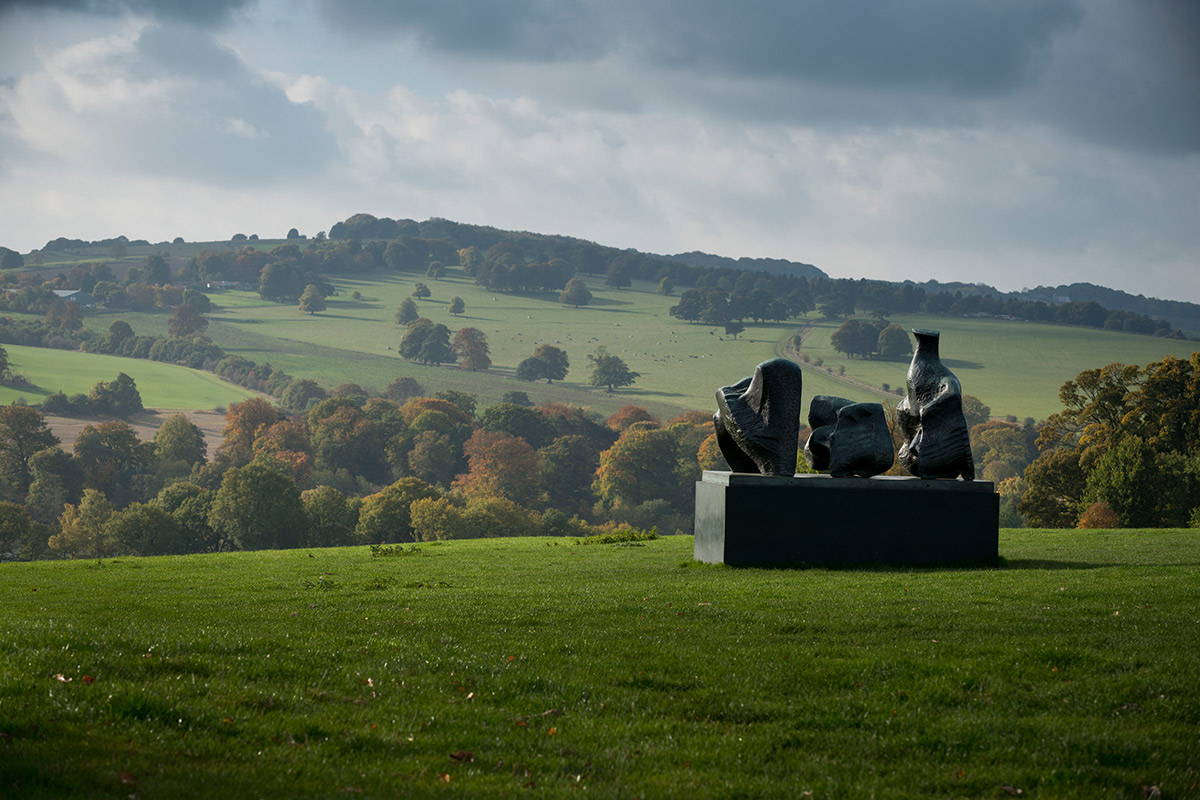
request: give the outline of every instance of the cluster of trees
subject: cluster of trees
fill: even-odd
[[[718,287],[686,290],[680,295],[679,303],[671,308],[669,313],[678,319],[710,325],[725,325],[731,322],[753,321],[758,322],[788,320],[813,309],[813,303],[806,287],[796,287],[783,294],[779,294],[774,284],[787,281],[777,277],[744,272],[732,281],[726,277],[717,279]]]
[[[89,416],[127,418],[143,409],[143,403],[134,379],[124,373],[119,373],[114,381],[100,381],[93,385],[87,394],[81,393],[69,396],[61,392],[57,392],[46,397],[40,405],[42,410],[46,413],[64,416]]]
[[[887,318],[877,317],[870,320],[848,319],[831,335],[831,344],[837,351],[862,358],[875,357],[886,359],[902,359],[908,357],[912,351],[908,333],[901,326],[888,322]]]
[[[0,309],[20,313],[50,314],[56,309],[71,304],[55,296],[52,290],[79,290],[92,296],[96,302],[112,309],[150,312],[171,310],[181,305],[190,305],[203,314],[212,308],[209,298],[195,288],[184,285],[186,276],[173,273],[166,259],[158,254],[147,257],[142,265],[129,267],[124,278],[118,278],[107,263],[94,263],[77,265],[48,279],[37,274],[21,275],[13,272],[4,276],[7,291],[0,295]]]
[[[691,485],[716,451],[707,414],[686,414],[662,426],[645,410],[629,406],[606,420],[586,409],[554,404],[534,408],[519,402],[502,402],[476,413],[474,396],[456,393],[397,401],[369,397],[357,386],[345,385],[301,414],[292,414],[259,398],[235,404],[228,409],[222,444],[210,457],[201,431],[181,414],[168,419],[150,441],[142,442],[126,423],[116,420],[86,426],[69,452],[61,448],[38,409],[13,405],[0,409],[0,551],[11,557],[81,557],[390,542],[500,535],[590,535],[600,526],[627,525],[671,531],[690,529]]]
[[[1027,524],[1037,527],[1147,527],[1200,526],[1200,379],[1200,353],[1193,353],[1189,360],[1171,357],[1143,366],[1117,364],[1086,371],[1064,384],[1059,393],[1065,410],[1049,417],[1040,427],[1036,442],[1039,454],[1020,476],[1001,483],[1001,493],[1012,498]]]

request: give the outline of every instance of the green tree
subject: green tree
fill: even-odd
[[[541,413],[533,408],[504,402],[485,408],[478,421],[482,430],[506,433],[524,440],[534,447],[539,447],[547,443],[553,434]]]
[[[326,310],[327,306],[324,297],[316,285],[310,283],[305,288],[299,299],[298,307],[300,311],[312,315],[318,312]]]
[[[561,303],[573,306],[577,308],[590,303],[592,299],[592,295],[584,280],[581,278],[576,277],[570,279],[566,284],[560,295],[559,299]]]
[[[310,379],[296,379],[290,382],[280,396],[281,403],[288,408],[302,411],[326,398],[326,392],[314,381]]]
[[[1122,527],[1182,527],[1187,524],[1190,510],[1200,497],[1195,496],[1200,475],[1192,474],[1184,460],[1176,453],[1159,453],[1143,438],[1124,435],[1117,445],[1100,456],[1089,472],[1082,499],[1084,505],[1100,502],[1106,503],[1118,516]]]
[[[343,468],[353,475],[359,475],[374,483],[384,482],[388,476],[387,464],[384,459],[384,446],[386,442],[378,423],[369,417],[351,399],[334,398],[321,401],[307,412],[306,421],[317,469],[336,471]]]
[[[168,322],[168,332],[170,336],[184,338],[203,333],[207,328],[209,320],[202,315],[193,304],[181,304],[174,307]]]
[[[591,385],[598,388],[603,387],[610,393],[616,388],[632,385],[641,374],[631,370],[620,357],[610,354],[605,347],[600,346],[594,354],[589,354],[588,358],[592,363]]]
[[[399,480],[382,490],[363,499],[354,533],[355,542],[362,544],[416,541],[411,525],[410,506],[416,499],[440,497],[439,492],[429,484],[417,478],[407,477]]]
[[[97,413],[108,414],[116,417],[125,418],[143,410],[143,404],[134,379],[124,373],[119,373],[116,379],[110,382],[99,381],[90,390],[88,396],[91,406]]]
[[[165,285],[170,283],[171,277],[170,267],[166,259],[161,254],[153,254],[147,257],[144,267],[144,281],[149,284],[156,285]]]
[[[182,552],[209,552],[218,549],[220,543],[217,535],[209,524],[209,517],[216,492],[186,481],[179,481],[164,488],[151,502],[170,515],[175,522],[179,532]]]
[[[1018,510],[1030,527],[1073,528],[1078,518],[1085,481],[1085,476],[1079,462],[1078,454],[1071,449],[1057,448],[1042,454],[1027,467],[1024,474],[1025,490],[1018,502]]]
[[[184,539],[178,524],[173,517],[157,505],[135,503],[122,510],[112,514],[105,526],[104,536],[114,542],[120,552],[138,555],[166,555],[184,553]]]
[[[879,336],[874,327],[865,321],[854,319],[845,321],[831,336],[831,344],[837,351],[853,356],[867,357],[875,351]]]
[[[155,456],[162,462],[178,462],[186,465],[188,469],[206,461],[207,446],[203,433],[199,427],[192,423],[182,414],[174,414],[167,418],[155,434],[153,440]]]
[[[546,496],[548,506],[572,514],[586,513],[593,504],[592,482],[599,464],[599,454],[582,435],[568,435],[555,438],[539,450],[541,474],[541,486]]]
[[[288,230],[286,235],[286,239],[291,240],[299,239],[300,235],[297,228],[293,227]]]
[[[221,541],[221,549],[251,550],[296,547],[303,541],[305,520],[298,490],[292,480],[277,466],[264,459],[254,461],[246,466],[227,471],[214,498],[208,522]]]
[[[25,406],[0,406],[0,483],[5,497],[15,500],[23,500],[32,479],[29,464],[30,458],[39,451],[57,444],[58,440],[47,426],[43,415],[36,409]]]
[[[0,501],[0,555],[5,556],[5,560],[10,557],[19,553],[25,548],[34,528],[37,524],[23,506],[5,501]]]
[[[473,371],[486,371],[491,365],[489,345],[485,334],[477,328],[469,327],[458,330],[452,344],[452,350],[458,361],[458,365],[461,369]]]
[[[0,381],[8,381],[11,377],[11,366],[7,350],[2,346],[0,346]]]
[[[732,321],[724,323],[724,331],[726,335],[729,335],[736,339],[736,338],[740,333],[745,331],[745,325],[739,322],[734,322]]]
[[[962,397],[962,408],[968,427],[972,427],[984,423],[988,422],[991,416],[991,409],[978,398],[972,395],[964,394]]]
[[[417,282],[412,293],[412,297],[420,299],[430,298],[431,292],[428,286],[421,282]]]
[[[674,282],[669,276],[663,276],[659,282],[657,290],[658,294],[667,296],[672,295],[675,287]]]
[[[875,348],[881,358],[888,359],[905,359],[911,354],[911,342],[908,334],[900,325],[890,324],[879,333]]]
[[[302,493],[301,498],[306,521],[307,545],[319,547],[349,545],[352,541],[353,534],[358,518],[357,501],[344,495],[335,488],[328,486],[320,486]]]
[[[530,381],[545,379],[547,383],[565,378],[569,368],[569,360],[565,351],[552,345],[544,344],[536,347],[531,357],[524,360],[517,365],[516,376],[520,379]]]
[[[412,298],[405,298],[397,309],[395,319],[397,325],[404,326],[418,319],[420,316],[416,305]]]

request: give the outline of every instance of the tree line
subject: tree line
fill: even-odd
[[[457,392],[395,400],[368,397],[358,386],[345,385],[303,413],[291,413],[259,397],[229,406],[221,445],[210,455],[201,431],[182,414],[168,418],[150,441],[140,441],[131,426],[117,419],[85,426],[69,452],[61,447],[38,409],[19,405],[0,407],[0,553],[23,558],[98,558],[121,554],[160,554],[285,547],[373,544],[498,535],[591,535],[618,526],[674,532],[690,530],[691,487],[701,468],[717,466],[715,439],[707,414],[685,414],[663,425],[642,408],[626,407],[606,420],[587,409],[557,404],[532,407],[520,395],[477,412],[475,397]]]

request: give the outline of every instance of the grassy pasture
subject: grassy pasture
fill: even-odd
[[[134,379],[146,407],[168,409],[208,409],[245,399],[253,393],[208,373],[179,366],[146,360],[43,348],[6,345],[13,371],[23,375],[39,388],[35,390],[0,387],[0,403],[9,403],[21,397],[30,402],[38,402],[46,396],[60,390],[68,394],[85,393],[99,380],[111,381],[122,371]]]
[[[679,299],[656,294],[650,284],[638,282],[631,289],[615,290],[592,278],[594,305],[577,309],[561,305],[553,295],[507,295],[483,289],[455,268],[441,281],[410,273],[334,279],[339,292],[320,315],[301,314],[293,305],[264,302],[255,293],[230,291],[212,295],[222,309],[213,315],[208,334],[225,349],[331,386],[350,381],[378,390],[400,375],[413,376],[431,391],[454,389],[477,394],[486,406],[508,391],[524,390],[535,400],[585,404],[607,413],[628,402],[643,405],[666,417],[685,409],[709,409],[715,388],[745,375],[761,360],[782,353],[782,344],[798,325],[750,325],[736,340],[711,327],[671,319],[667,310]],[[1170,354],[1187,356],[1197,344],[1100,330],[999,320],[897,315],[892,320],[906,327],[932,327],[943,331],[942,354],[961,379],[966,392],[982,398],[997,415],[1043,418],[1058,409],[1057,389],[1080,371],[1116,361],[1144,364]],[[417,302],[422,315],[453,328],[478,326],[489,338],[494,366],[488,373],[465,373],[451,366],[425,367],[399,358],[395,351],[403,332],[394,324],[394,310],[420,280],[430,286],[434,297]],[[814,319],[797,323],[808,332],[800,352],[824,360],[826,369],[805,366],[805,395],[834,394],[861,400],[896,399],[882,391],[881,385],[902,386],[907,362],[851,359],[834,351],[828,341],[837,324]],[[602,343],[642,375],[635,386],[612,395],[587,387],[588,355]],[[514,379],[515,366],[542,342],[565,348],[573,366],[565,382],[531,384]],[[116,318],[127,319],[139,333],[165,334],[166,315],[106,311],[87,319],[88,326],[103,330]],[[467,302],[464,316],[450,316],[447,303],[456,294]]]
[[[1004,569],[844,571],[737,570],[691,563],[691,537],[672,537],[637,546],[579,546],[566,539],[482,540],[427,544],[379,559],[362,548],[0,565],[0,794],[32,798],[161,797],[509,796],[918,798],[977,797],[1114,798],[1200,796],[1200,719],[1198,531],[1003,532]]]

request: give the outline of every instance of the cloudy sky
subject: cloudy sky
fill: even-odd
[[[838,276],[984,281],[1005,289],[1085,280],[1150,295],[1200,302],[1200,6],[1192,0],[504,0],[225,0],[65,0],[37,3],[0,0],[0,244],[26,251],[56,236],[218,239],[240,232],[279,237],[292,225],[310,235],[355,212],[420,219],[435,217],[574,236],[662,253],[699,249],[726,255],[771,256],[811,262]]]

